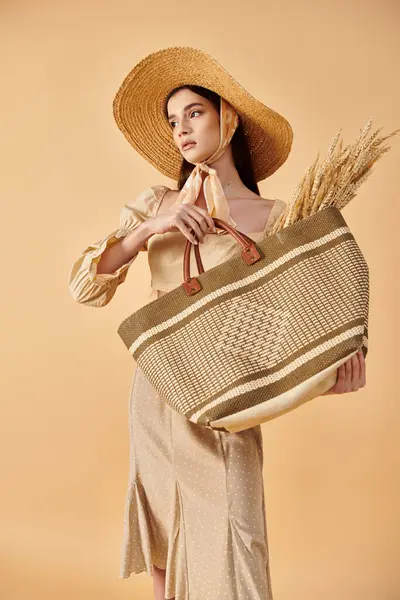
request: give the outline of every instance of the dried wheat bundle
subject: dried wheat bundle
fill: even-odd
[[[292,199],[283,212],[278,218],[271,229],[269,235],[281,230],[286,227],[329,206],[334,206],[340,209],[344,208],[356,194],[356,190],[367,178],[371,172],[371,166],[391,147],[382,145],[384,141],[398,133],[400,128],[385,136],[377,137],[382,128],[377,129],[368,139],[368,133],[372,124],[372,119],[370,119],[353,145],[349,145],[342,149],[342,142],[339,138],[342,128],[338,131],[328,151],[327,156],[322,164],[318,166],[319,152],[315,161],[307,170],[303,178],[294,191]]]

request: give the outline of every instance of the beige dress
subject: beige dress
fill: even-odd
[[[234,433],[212,430],[191,422],[168,406],[157,393],[140,368],[136,365],[129,398],[130,467],[125,508],[120,578],[128,578],[131,574],[145,572],[152,575],[152,563],[166,570],[166,599],[189,600],[272,600],[263,480],[263,440],[260,426]],[[156,215],[163,196],[169,187],[153,185],[121,209],[119,227],[104,238],[84,250],[70,271],[69,286],[75,301],[100,308],[109,302],[137,255],[113,274],[96,274],[96,265],[105,249],[139,225],[145,219]],[[181,284],[183,279],[183,249],[187,239],[179,231],[153,235],[141,250],[147,251],[154,293],[153,300]],[[199,246],[205,270],[223,262],[239,251],[239,245],[231,235],[208,234]],[[282,200],[276,200],[263,232],[246,234],[256,241],[260,240],[286,206]],[[197,273],[195,259],[192,251],[191,273]]]

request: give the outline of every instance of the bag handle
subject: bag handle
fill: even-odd
[[[188,239],[185,246],[183,262],[183,281],[182,285],[188,295],[192,295],[203,289],[197,278],[190,275],[190,257],[191,247],[194,246],[195,257],[199,276],[205,271],[201,260],[199,244],[194,244]],[[242,247],[241,257],[246,264],[251,265],[261,258],[254,241],[244,233],[233,228],[230,224],[223,220],[212,216],[215,226],[225,230],[236,239]]]

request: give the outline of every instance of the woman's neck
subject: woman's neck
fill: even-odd
[[[208,166],[216,170],[219,179],[221,183],[224,194],[227,199],[234,198],[239,198],[247,196],[251,191],[245,186],[241,180],[237,170],[233,163],[233,159],[229,147],[219,159],[212,163],[208,164]],[[197,204],[201,206],[205,206],[204,189],[202,185]],[[207,172],[201,171],[202,178],[203,182],[207,175]]]

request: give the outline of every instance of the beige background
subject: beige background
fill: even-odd
[[[132,575],[128,581],[118,579],[128,467],[128,394],[135,365],[115,331],[123,318],[148,300],[150,280],[145,252],[141,254],[111,303],[101,311],[75,304],[67,288],[69,268],[82,249],[117,227],[120,207],[150,184],[174,185],[134,152],[112,120],[112,99],[125,74],[146,54],[169,45],[193,45],[212,53],[246,89],[290,119],[295,133],[293,151],[284,166],[260,186],[263,195],[289,200],[295,186],[320,149],[323,156],[340,126],[345,143],[352,142],[371,116],[385,134],[400,126],[398,68],[399,2],[299,1],[193,2],[63,1],[2,1],[0,6],[1,96],[1,282],[2,286],[1,553],[0,596],[6,600],[107,600],[121,598],[152,598],[152,582],[148,574]],[[398,184],[400,136],[389,141],[393,149],[378,162],[370,178],[343,213],[370,266],[371,286],[367,386],[356,393],[321,398],[263,426],[265,453],[265,478],[272,580],[275,600],[397,600],[400,596],[399,458],[398,347],[396,341],[399,299],[396,266],[399,239]]]

